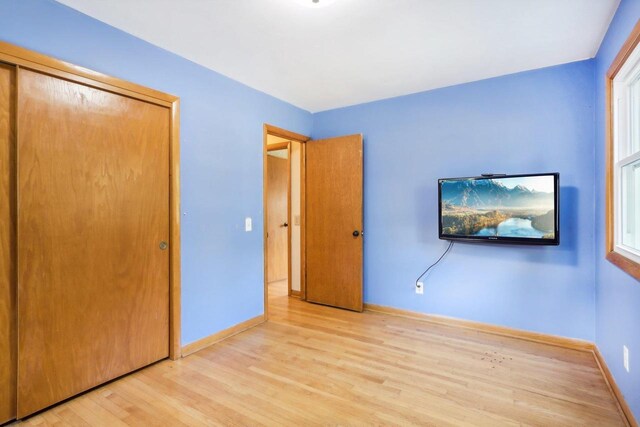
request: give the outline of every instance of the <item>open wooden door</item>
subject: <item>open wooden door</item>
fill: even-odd
[[[307,142],[305,149],[305,213],[306,217],[305,236],[306,262],[306,301],[358,311],[363,311],[363,147],[361,134]]]

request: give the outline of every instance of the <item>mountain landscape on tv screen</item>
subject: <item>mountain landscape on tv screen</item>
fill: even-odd
[[[555,238],[555,222],[554,193],[534,190],[533,180],[548,179],[553,183],[554,176],[531,177],[531,185],[527,186],[527,177],[518,179],[524,183],[513,186],[505,185],[502,181],[508,182],[509,178],[495,179],[460,180],[446,180],[441,182],[442,233],[446,235],[465,236],[489,236],[551,239]]]

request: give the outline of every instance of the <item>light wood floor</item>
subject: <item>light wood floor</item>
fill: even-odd
[[[360,314],[306,303],[286,296],[286,282],[273,285],[270,291],[270,321],[176,362],[164,361],[95,390],[24,421],[20,425],[159,425],[163,426],[200,425],[286,426],[333,425],[554,425],[625,425],[614,401],[591,354],[387,315],[367,312]]]

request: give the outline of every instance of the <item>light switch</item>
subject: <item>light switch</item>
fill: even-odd
[[[246,217],[245,220],[245,231],[248,232],[252,231],[252,218],[250,217]]]
[[[299,226],[300,224],[300,215],[294,215],[294,225]]]

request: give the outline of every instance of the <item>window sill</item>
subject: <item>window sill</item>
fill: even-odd
[[[616,252],[611,251],[606,255],[606,259],[636,279],[640,281],[640,264],[635,262]]]

